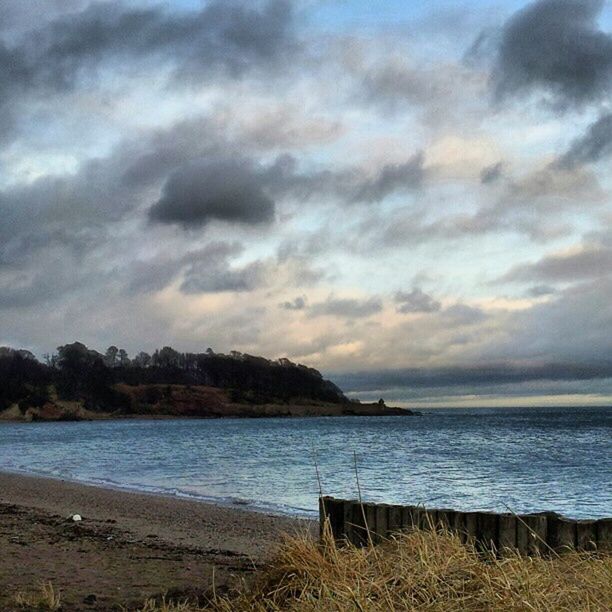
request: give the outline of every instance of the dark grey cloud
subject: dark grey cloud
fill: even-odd
[[[175,82],[186,83],[220,75],[238,78],[248,72],[285,65],[297,48],[293,27],[293,9],[290,0],[272,0],[257,6],[244,2],[214,0],[198,11],[170,11],[161,6],[134,8],[118,1],[90,3],[81,10],[60,15],[55,19],[25,34],[17,41],[0,40],[0,134],[8,135],[17,120],[15,107],[29,97],[73,90],[82,81],[95,82],[97,70],[101,67],[120,65],[134,72],[155,70],[159,75],[161,67],[169,67],[173,72]]]
[[[612,36],[598,29],[597,18],[604,4],[603,0],[537,0],[517,12],[504,26],[493,76],[493,82],[498,100],[535,90],[545,91],[553,96],[556,104],[562,107],[579,105],[608,96],[612,77]]]
[[[347,391],[371,391],[398,388],[423,387],[439,388],[444,387],[513,384],[534,381],[574,381],[612,378],[612,361],[585,363],[551,363],[528,365],[524,366],[511,363],[486,364],[464,367],[414,368],[344,373],[333,376],[334,382]]]
[[[574,141],[566,152],[555,162],[555,166],[562,169],[570,169],[580,165],[596,162],[609,156],[612,155],[612,112],[602,116],[589,126],[585,134]]]
[[[161,199],[150,208],[149,215],[151,220],[164,223],[177,223],[186,228],[202,226],[213,220],[247,224],[270,223],[274,217],[275,206],[273,201],[264,191],[264,176],[248,159],[234,158],[230,159],[202,160],[188,164],[172,173],[164,185]]]
[[[490,184],[495,182],[501,178],[504,165],[505,164],[501,161],[494,164],[485,167],[481,170],[480,177],[481,184]]]
[[[332,316],[349,318],[365,318],[382,311],[382,303],[380,299],[375,297],[371,297],[366,299],[344,298],[337,298],[330,296],[323,302],[319,302],[312,305],[309,310],[309,317]]]
[[[547,256],[534,263],[517,265],[501,277],[501,282],[526,281],[570,282],[612,275],[612,249],[601,247],[590,247],[574,253]]]
[[[394,299],[397,304],[397,311],[404,314],[411,313],[430,313],[439,311],[442,307],[440,302],[424,292],[419,288],[415,288],[409,292],[404,292],[400,291],[395,294]]]
[[[307,306],[307,301],[305,296],[297,296],[294,300],[290,301],[286,301],[280,304],[279,303],[279,307],[286,310],[304,310]]]

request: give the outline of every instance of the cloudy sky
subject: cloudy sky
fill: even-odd
[[[233,0],[0,0],[0,344],[29,348],[39,355],[76,338],[101,351],[112,342],[133,352],[168,345],[184,351],[229,350],[289,358],[318,368],[356,396],[418,405],[599,404],[612,402],[612,4],[597,0],[481,1]]]

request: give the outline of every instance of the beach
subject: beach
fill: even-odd
[[[113,490],[60,480],[5,473],[0,474],[0,609],[9,609],[15,593],[36,589],[42,582],[50,582],[60,591],[62,603],[69,610],[108,610],[114,606],[142,604],[145,599],[166,593],[205,596],[215,588],[219,593],[229,589],[252,576],[256,568],[269,558],[285,534],[318,529],[315,521],[271,515],[174,497]],[[77,523],[69,517],[77,513],[84,519]]]

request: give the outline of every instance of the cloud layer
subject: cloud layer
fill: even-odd
[[[286,356],[319,368],[357,392],[418,400],[476,395],[549,402],[572,395],[590,403],[612,401],[609,357],[612,352],[612,212],[610,195],[612,24],[602,1],[567,0],[508,1],[484,11],[470,5],[449,9],[446,2],[396,4],[392,24],[358,4],[329,6],[285,0],[145,3],[140,0],[5,1],[0,9],[0,343],[29,348],[41,354],[74,337],[99,348],[118,343],[131,350],[170,344],[181,350],[236,350],[273,357]]]

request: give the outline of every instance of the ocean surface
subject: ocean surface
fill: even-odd
[[[427,409],[421,417],[358,417],[291,419],[136,420],[65,423],[0,424],[0,470],[38,474],[105,486],[188,497],[225,504],[237,504],[262,511],[317,516],[317,464],[323,493],[340,497],[358,497],[354,456],[363,499],[459,509],[525,512],[551,510],[576,518],[612,517],[612,409],[580,408],[512,409]]]

